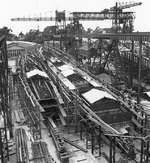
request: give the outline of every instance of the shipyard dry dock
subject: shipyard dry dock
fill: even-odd
[[[133,32],[133,21],[135,17],[133,12],[125,12],[122,10],[142,4],[140,3],[131,3],[122,5],[117,3],[114,7],[98,12],[72,12],[70,17],[66,17],[64,12],[56,11],[56,17],[44,18],[15,18],[11,21],[55,21],[56,27],[55,31],[49,33],[41,36],[44,40],[42,44],[23,41],[18,41],[6,42],[6,36],[0,36],[0,98],[1,102],[0,113],[0,163],[106,163],[150,163],[149,143],[150,137],[150,82],[149,78],[150,66],[149,56],[150,56],[150,32]],[[81,30],[82,24],[78,23],[81,20],[91,21],[108,20],[112,20],[113,28],[109,31],[102,32],[98,29],[89,33]],[[66,21],[72,21],[71,25],[66,27]]]
[[[104,80],[92,74],[75,60],[67,53],[57,48],[50,46],[44,45],[43,47],[38,45],[27,48],[27,54],[22,54],[14,61],[9,59],[9,65],[14,67],[15,72],[9,71],[8,84],[9,82],[9,108],[11,111],[10,120],[10,132],[7,132],[8,138],[8,151],[11,162],[36,162],[73,163],[77,162],[90,163],[120,162],[124,161],[129,162],[134,162],[133,159],[140,163],[141,155],[143,155],[143,159],[148,160],[149,156],[148,152],[149,150],[149,110],[136,104],[134,96],[129,97],[129,93],[124,93],[118,90]],[[141,134],[141,130],[142,128],[146,135]],[[5,132],[1,132],[2,136]]]

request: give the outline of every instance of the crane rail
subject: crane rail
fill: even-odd
[[[67,38],[73,37],[76,38],[82,38],[93,39],[91,38],[96,39],[102,39],[117,40],[126,40],[141,41],[145,41],[150,42],[150,32],[134,32],[130,33],[109,33],[101,34],[103,33],[93,34],[56,34],[58,35],[54,34],[50,34],[46,36],[49,36],[55,39],[56,38],[62,39]]]

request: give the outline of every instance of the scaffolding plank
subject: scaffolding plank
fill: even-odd
[[[59,117],[63,125],[66,125],[66,122],[64,118],[61,113],[57,113],[59,114]]]
[[[63,107],[62,107],[60,104],[59,109],[63,117],[67,117],[67,115]]]
[[[50,117],[48,117],[48,120],[51,124],[53,128],[56,128],[57,127],[54,122],[52,118]]]
[[[132,122],[137,126],[140,128],[142,128],[141,124],[140,124],[136,119],[132,118]]]
[[[52,81],[51,79],[49,80],[51,85],[52,86],[55,93],[57,97],[59,103],[62,104],[64,103],[61,96],[56,87]]]

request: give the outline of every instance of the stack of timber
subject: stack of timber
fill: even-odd
[[[47,148],[47,144],[44,142],[39,141],[41,142],[36,142],[32,143],[33,160],[34,163],[56,163],[52,157],[49,153],[48,149]]]
[[[17,163],[20,163],[29,162],[29,156],[27,144],[27,139],[25,131],[23,128],[18,128],[18,130],[17,128],[15,132],[16,142],[16,157]]]

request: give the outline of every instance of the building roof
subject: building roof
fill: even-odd
[[[26,73],[28,79],[29,78],[30,78],[36,75],[37,75],[47,78],[48,76],[46,73],[41,71],[37,69],[33,69],[35,70],[31,70],[31,71]]]
[[[62,74],[66,77],[75,73],[72,69],[68,69],[61,71]]]
[[[63,78],[62,81],[65,85],[65,86],[69,88],[69,90],[73,90],[76,89],[74,85],[66,78]]]
[[[72,66],[68,65],[61,65],[63,66],[59,66],[58,69],[61,70],[61,74],[66,77],[75,73],[74,70],[74,68]]]
[[[7,46],[8,48],[15,45],[23,48],[27,48],[31,46],[37,45],[37,43],[30,42],[24,41],[7,41],[6,44],[7,42]]]
[[[107,98],[116,100],[112,95],[104,91],[99,90],[94,88],[95,89],[91,89],[91,90],[87,92],[82,94],[82,95],[88,102],[92,104],[96,102],[97,101],[101,100],[103,98]]]
[[[81,76],[92,85],[95,87],[101,87],[102,85],[95,81],[91,78],[87,76]]]
[[[68,65],[64,65],[57,68],[62,71],[69,69],[75,70],[74,69],[72,66]]]

